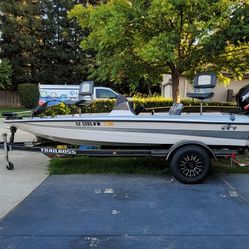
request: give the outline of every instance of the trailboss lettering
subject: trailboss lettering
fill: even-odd
[[[64,149],[48,148],[41,148],[41,152],[45,154],[76,154],[76,151],[71,149]]]

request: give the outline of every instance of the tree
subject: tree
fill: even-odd
[[[11,76],[12,72],[11,65],[8,60],[5,59],[0,61],[0,89],[5,89],[9,86],[11,85]]]
[[[36,82],[37,72],[39,69],[39,49],[41,44],[40,29],[41,27],[39,7],[38,1],[34,0],[13,0],[7,1],[1,0],[0,3],[2,27],[1,56],[3,58],[8,58],[12,66],[13,73],[12,76],[12,81],[15,88],[19,83],[28,82]]]
[[[87,59],[86,55],[79,47],[80,41],[84,36],[84,32],[74,20],[69,20],[67,17],[67,11],[74,6],[75,2],[81,2],[83,1],[61,0],[45,0],[40,2],[41,6],[42,24],[43,32],[42,34],[43,42],[41,50],[42,56],[41,60],[42,64],[39,76],[39,81],[45,83],[74,83],[79,82],[87,77]]]
[[[248,70],[249,56],[248,58],[249,50],[249,8],[248,1],[240,2],[237,9],[234,9],[227,25],[224,29],[219,30],[209,41],[206,48],[207,65],[211,65],[214,70],[218,72],[230,72],[234,78],[242,79],[244,74]],[[226,77],[226,73],[218,73],[219,76],[223,81],[226,85],[230,82],[230,78]],[[213,63],[215,60],[215,64]]]
[[[172,77],[173,95],[173,100],[179,102],[179,77],[184,76],[191,78],[196,72],[206,70],[214,70],[222,77],[224,71],[228,70],[235,76],[242,75],[248,68],[248,59],[249,51],[247,42],[249,37],[248,22],[248,3],[237,0],[233,1],[227,0],[113,0],[97,7],[77,5],[70,11],[69,16],[75,17],[82,28],[91,30],[89,36],[82,41],[81,45],[85,50],[92,49],[96,51],[96,67],[92,72],[93,77],[106,78],[119,81],[125,78],[138,82],[145,78],[149,83],[157,80],[159,75],[165,73],[170,73]],[[229,35],[225,34],[224,30],[229,31]],[[243,53],[237,52],[243,48]]]
[[[81,29],[75,20],[69,20],[67,17],[67,11],[73,7],[75,3],[87,4],[89,2],[93,5],[103,1],[97,0],[9,0],[11,1],[0,0],[0,6],[1,12],[0,19],[2,34],[0,58],[9,58],[11,64],[13,69],[12,80],[15,89],[18,84],[27,82],[32,83],[79,83],[82,79],[86,79],[88,75],[87,69],[92,59],[80,49],[79,44],[87,32]]]

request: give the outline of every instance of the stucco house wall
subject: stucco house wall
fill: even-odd
[[[244,79],[239,81],[237,80],[231,80],[230,84],[229,85],[225,87],[223,83],[219,82],[217,82],[217,84],[214,90],[215,95],[214,96],[210,101],[224,102],[227,102],[228,93],[229,89],[231,92],[231,89],[234,97],[240,89],[244,86],[248,84],[249,84],[249,77],[245,77]],[[166,74],[164,76],[163,74],[163,79],[161,87],[161,95],[165,97],[172,97],[171,79],[171,75]],[[181,77],[180,80],[179,87],[180,97],[183,98],[187,98],[187,92],[193,92],[193,90],[192,86],[185,77]]]

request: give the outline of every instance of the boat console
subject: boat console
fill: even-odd
[[[121,112],[126,112],[131,113],[135,115],[137,115],[142,111],[146,110],[144,106],[140,105],[140,104],[135,107],[137,108],[134,108],[134,106],[133,102],[128,101],[127,98],[120,94],[119,94],[117,98],[116,102],[112,111],[110,114],[110,115],[117,114],[121,114]]]

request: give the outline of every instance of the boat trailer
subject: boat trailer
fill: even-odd
[[[96,157],[159,157],[163,158],[170,159],[170,155],[176,150],[177,150],[177,146],[173,145],[168,149],[144,149],[128,148],[130,149],[122,148],[107,148],[109,149],[97,148],[84,149],[69,147],[62,147],[57,144],[59,143],[49,143],[49,145],[46,143],[40,143],[14,142],[14,132],[12,132],[9,142],[8,142],[6,133],[2,134],[3,142],[0,142],[0,149],[3,149],[5,153],[6,167],[9,171],[14,169],[14,164],[10,160],[9,156],[9,152],[14,151],[20,151],[35,152],[44,154],[49,156],[52,155],[77,156]],[[235,160],[236,153],[234,150],[222,149],[218,149],[216,150],[212,150],[213,156],[215,159],[220,158],[230,157]]]

